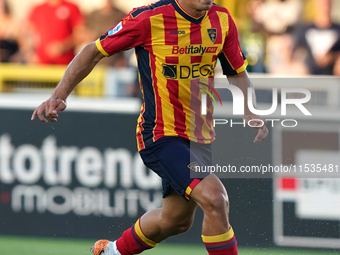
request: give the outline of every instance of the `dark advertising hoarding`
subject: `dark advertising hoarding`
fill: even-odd
[[[43,124],[36,121],[29,121],[31,111],[25,110],[1,110],[0,143],[0,203],[1,234],[11,234],[57,236],[88,237],[101,236],[105,233],[109,233],[125,222],[132,224],[135,219],[144,212],[161,205],[162,197],[160,190],[161,183],[158,177],[145,168],[136,150],[135,134],[136,116],[132,115],[101,113],[64,112],[58,123]]]
[[[30,122],[31,110],[9,109],[0,109],[0,235],[21,235],[102,239],[116,239],[124,230],[132,225],[142,214],[151,209],[160,207],[162,203],[161,180],[145,168],[137,152],[135,139],[136,113],[91,112],[67,111],[62,113],[58,123],[43,124],[38,121]],[[257,172],[256,178],[229,178],[223,174],[222,181],[227,189],[230,201],[230,219],[241,246],[271,246],[275,245],[328,248],[338,248],[340,219],[338,207],[340,185],[339,178],[311,175],[282,175],[278,172],[262,178]],[[339,167],[339,132],[338,122],[324,123],[299,120],[299,125],[295,128],[273,128],[267,140],[260,144],[252,144],[255,133],[252,129],[240,126],[233,128],[223,125],[216,126],[217,139],[213,148],[216,163],[234,166],[237,170],[244,166],[294,166],[297,170],[327,165],[330,172],[329,164]],[[169,239],[170,242],[200,243],[202,212],[198,209],[192,229],[186,233]]]
[[[1,109],[0,114],[1,123],[0,128],[0,234],[17,235],[49,236],[100,239],[100,238],[115,239],[127,228],[131,226],[145,211],[162,206],[161,180],[143,165],[136,148],[135,134],[137,114],[123,114],[115,113],[66,111],[62,113],[57,123],[42,124],[38,121],[30,122],[31,110]],[[272,181],[268,179],[227,179],[222,179],[228,191],[231,207],[230,218],[236,232],[239,236],[239,245],[272,245]],[[271,139],[260,145],[252,145],[252,138],[254,131],[250,129],[239,128],[226,135],[226,140],[216,141],[214,149],[220,150],[216,157],[229,158],[231,164],[271,161]],[[169,241],[200,243],[202,212],[198,210],[192,230],[184,234],[170,239]],[[217,129],[217,133],[231,132],[223,129]],[[224,146],[235,143],[235,138],[240,146]],[[264,227],[263,221],[268,222]]]

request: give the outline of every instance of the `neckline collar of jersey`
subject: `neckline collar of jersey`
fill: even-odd
[[[195,17],[191,15],[182,8],[179,4],[177,0],[172,0],[172,3],[175,9],[179,14],[189,21],[195,24],[200,24],[205,17],[207,13],[207,11],[202,15],[199,17]]]

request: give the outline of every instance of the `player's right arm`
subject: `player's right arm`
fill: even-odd
[[[88,44],[72,61],[67,68],[63,77],[57,86],[51,97],[40,105],[33,113],[31,118],[33,121],[37,115],[41,122],[47,123],[49,119],[52,123],[57,121],[58,113],[66,108],[66,99],[78,83],[84,79],[92,70],[95,66],[103,57],[112,55],[118,52],[141,45],[143,44],[145,39],[144,32],[144,23],[149,20],[142,17],[148,16],[141,14],[145,8],[140,9],[135,9],[127,15],[114,27],[102,36],[95,42]],[[45,112],[46,119],[43,114]]]
[[[69,95],[79,82],[81,82],[93,69],[96,65],[104,56],[98,49],[94,42],[92,42],[84,47],[82,51],[76,56],[68,66],[61,80],[54,91],[50,98],[42,103],[37,109],[35,109],[30,120],[34,120],[37,115],[41,122],[47,123],[49,119],[50,121],[55,122],[57,121],[58,113],[66,108],[66,100]]]

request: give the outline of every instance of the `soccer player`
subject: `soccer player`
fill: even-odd
[[[162,0],[150,5],[134,9],[117,25],[102,36],[95,42],[88,44],[74,59],[68,67],[62,79],[50,98],[44,102],[33,112],[32,121],[37,115],[42,122],[57,121],[58,113],[66,108],[66,99],[76,85],[89,74],[95,65],[104,57],[135,46],[138,63],[140,84],[144,99],[137,127],[137,145],[144,164],[158,174],[162,179],[164,200],[162,208],[147,212],[130,228],[123,232],[122,236],[115,241],[98,240],[92,249],[93,255],[125,255],[138,254],[153,247],[170,236],[185,232],[191,227],[197,207],[203,208],[204,216],[202,230],[202,239],[210,255],[237,255],[237,243],[228,218],[229,208],[227,192],[220,180],[213,174],[200,178],[191,178],[190,174],[192,167],[212,164],[211,143],[215,137],[213,126],[211,106],[203,117],[196,103],[200,96],[201,90],[192,82],[214,77],[214,68],[219,58],[224,72],[230,81],[243,91],[246,99],[247,88],[252,86],[246,71],[246,62],[239,45],[236,27],[228,11],[224,8],[214,4],[212,0]],[[245,103],[245,120],[252,120],[257,132],[254,142],[260,142],[268,136],[268,130],[257,116],[252,114]]]

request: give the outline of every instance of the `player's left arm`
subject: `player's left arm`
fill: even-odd
[[[269,132],[266,126],[266,120],[263,119],[257,115],[253,114],[250,110],[248,106],[248,88],[252,88],[253,93],[252,94],[252,101],[254,105],[254,108],[256,108],[256,97],[254,88],[249,78],[247,71],[246,70],[244,71],[239,73],[235,75],[227,75],[230,84],[234,85],[241,89],[244,96],[244,119],[247,124],[251,119],[251,125],[257,132],[257,134],[254,140],[254,144],[262,141],[268,136]]]
[[[239,41],[237,29],[235,24],[230,14],[228,12],[228,31],[222,51],[219,55],[219,59],[221,63],[223,74],[227,76],[229,83],[238,87],[242,90],[245,99],[244,102],[244,120],[248,123],[251,119],[251,126],[258,132],[254,140],[255,143],[263,141],[267,137],[269,132],[266,126],[266,121],[251,112],[248,107],[248,88],[253,88],[253,87],[246,70],[247,62],[243,53],[240,46]],[[253,89],[252,100],[255,109],[256,107],[256,99],[254,89]]]

